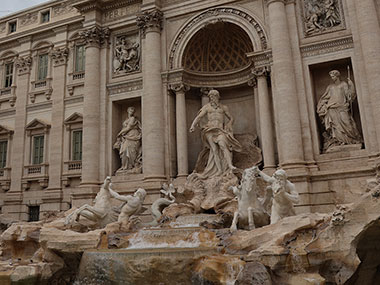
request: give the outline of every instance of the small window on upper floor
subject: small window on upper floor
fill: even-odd
[[[7,163],[7,155],[8,141],[6,140],[1,140],[0,143],[0,168],[5,168]]]
[[[34,165],[38,164],[42,164],[44,160],[44,135],[35,135],[37,136],[33,136],[32,155],[32,164]]]
[[[84,72],[85,70],[85,46],[83,45],[77,45],[75,48],[75,54],[74,63],[75,69],[74,67],[74,72]]]
[[[41,12],[41,23],[46,23],[50,21],[50,11],[49,10]]]
[[[82,159],[82,130],[73,130],[72,135],[72,160],[75,161],[81,161]]]
[[[38,66],[37,79],[38,81],[43,80],[45,80],[47,76],[48,70],[48,54],[43,54],[39,56],[38,61]]]
[[[11,87],[13,78],[13,62],[12,62],[5,64],[4,83],[4,88],[8,88]]]
[[[9,22],[8,25],[8,33],[11,33],[16,32],[17,26],[17,21],[11,21],[13,22]]]

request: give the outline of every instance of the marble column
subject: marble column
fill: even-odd
[[[140,27],[143,38],[142,43],[143,49],[142,53],[143,67],[142,65],[143,75],[142,118],[142,134],[143,172],[145,180],[155,180],[165,178],[165,127],[163,97],[162,91],[161,62],[161,34],[163,15],[161,11],[156,9],[143,12],[137,18],[137,25]]]
[[[84,92],[83,113],[83,139],[82,162],[82,178],[81,187],[98,187],[99,181],[99,155],[100,151],[99,146],[100,124],[100,67],[100,48],[107,43],[110,33],[108,28],[101,28],[97,26],[94,26],[85,30],[80,33],[81,38],[86,42],[86,52]]]
[[[358,34],[360,41],[368,86],[373,115],[374,117],[374,126],[376,133],[378,147],[379,149],[380,144],[380,82],[379,78],[380,70],[380,28],[376,5],[374,0],[362,0],[358,1],[354,1],[355,8],[355,12],[357,16]]]
[[[51,128],[49,136],[49,181],[48,188],[45,190],[42,198],[43,202],[40,209],[41,213],[49,211],[59,211],[68,209],[68,205],[64,208],[62,208],[62,200],[63,196],[61,179],[63,160],[63,131],[64,126],[62,123],[64,120],[64,100],[66,84],[66,64],[69,51],[65,46],[60,48],[55,48],[51,54],[54,68],[53,73],[54,75],[52,83],[53,92],[52,95],[52,111],[54,118],[51,122]],[[64,35],[66,35],[64,30]]]
[[[272,89],[276,119],[276,129],[278,137],[279,158],[281,166],[286,168],[301,167],[304,165],[304,161],[302,137],[301,122],[298,103],[295,73],[293,63],[293,59],[285,5],[286,0],[267,0],[269,19],[268,21],[271,35],[271,44],[273,60],[272,73],[272,77],[274,84]]]
[[[12,159],[11,166],[11,186],[6,195],[3,208],[3,212],[9,216],[16,219],[27,220],[28,218],[27,207],[22,205],[23,194],[22,189],[22,180],[24,168],[25,140],[26,109],[28,94],[28,89],[30,82],[30,75],[32,60],[31,56],[25,56],[17,59],[15,64],[17,75],[17,86],[14,101],[17,97],[16,106],[15,123],[14,134],[12,144],[12,151],[11,155]]]
[[[264,170],[270,172],[276,169],[275,154],[274,137],[272,115],[272,111],[270,101],[270,95],[268,89],[267,77],[269,72],[267,67],[263,67],[261,68],[257,68],[253,70],[253,73],[256,77],[257,82],[256,84],[258,96],[259,112],[259,117],[261,142],[261,146],[263,155],[264,165]]]
[[[176,95],[176,129],[177,151],[177,165],[178,177],[187,177],[188,173],[188,147],[187,136],[188,130],[187,123],[186,106],[185,93],[190,89],[189,86],[180,83],[178,84],[171,84],[170,89],[174,91]]]

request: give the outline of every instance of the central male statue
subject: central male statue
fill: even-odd
[[[200,126],[202,130],[202,141],[205,148],[209,151],[207,164],[203,172],[200,174],[202,178],[208,178],[214,176],[221,175],[227,172],[227,171],[236,169],[232,163],[232,151],[241,151],[241,145],[233,136],[232,127],[233,119],[226,106],[219,103],[220,95],[217,90],[211,90],[208,94],[210,101],[209,103],[202,107],[192,124],[190,128],[190,132],[194,131],[196,125],[205,117],[208,121],[204,126]]]

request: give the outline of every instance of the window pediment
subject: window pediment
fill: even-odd
[[[47,133],[51,126],[50,125],[46,123],[41,120],[37,119],[33,119],[25,128],[25,131],[26,129],[28,135],[30,135],[33,133],[31,132],[37,131],[41,132],[42,131],[43,133]]]
[[[78,123],[82,123],[83,122],[83,118],[82,114],[75,112],[66,119],[65,118],[64,124],[67,125]]]
[[[14,131],[2,125],[0,125],[0,135],[13,135]]]

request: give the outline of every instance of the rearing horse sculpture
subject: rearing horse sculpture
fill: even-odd
[[[255,166],[244,170],[241,181],[239,186],[231,186],[230,188],[237,197],[238,201],[238,210],[234,213],[234,217],[230,229],[232,231],[236,231],[238,227],[238,222],[240,228],[246,228],[247,224],[249,229],[250,230],[254,229],[259,226],[263,226],[269,224],[270,217],[266,210],[267,203],[271,202],[270,201],[270,195],[267,194],[263,202],[261,202],[257,195],[258,187],[256,181],[258,172],[258,168]]]

